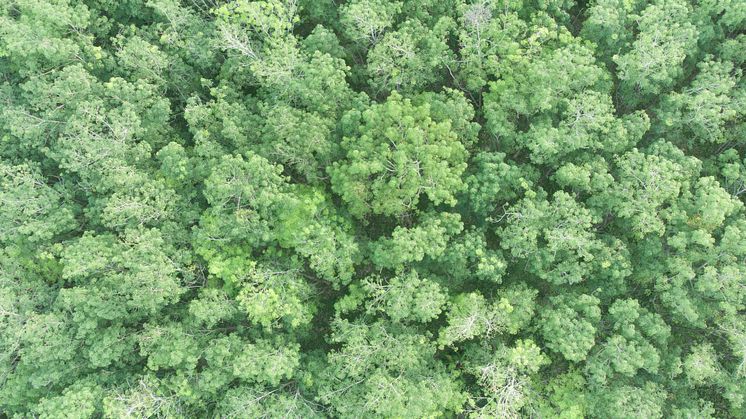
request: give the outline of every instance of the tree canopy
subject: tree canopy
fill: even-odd
[[[5,0],[0,2],[0,418],[746,418],[746,0]]]

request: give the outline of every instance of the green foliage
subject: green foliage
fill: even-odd
[[[651,233],[662,235],[665,229],[665,223],[658,214],[660,209],[677,198],[684,183],[691,174],[698,172],[699,161],[692,157],[687,157],[667,143],[659,143],[655,148],[663,152],[656,153],[654,148],[651,153],[643,153],[635,149],[619,157],[616,166],[616,180],[606,192],[598,196],[599,207],[618,216],[628,232],[639,238]],[[673,155],[664,155],[670,149]]]
[[[369,51],[367,61],[368,71],[370,78],[369,84],[374,92],[388,92],[392,90],[407,92],[417,91],[440,80],[443,71],[451,60],[452,53],[439,31],[430,30],[416,20],[404,22],[397,31],[386,33],[380,41]]]
[[[742,0],[346,0],[0,0],[0,418],[746,418],[746,81],[746,3]]]
[[[37,167],[26,165],[12,166],[2,164],[0,168],[1,184],[0,199],[3,203],[3,210],[0,216],[0,242],[9,243],[21,240],[27,240],[31,242],[47,242],[62,233],[75,229],[74,208],[64,202],[66,191],[61,188],[48,185]]]
[[[314,290],[295,270],[281,271],[273,271],[273,269],[258,268],[252,270],[248,278],[242,279],[243,284],[237,298],[239,307],[245,311],[251,321],[268,328],[275,326],[279,322],[284,320],[290,327],[297,327],[310,322],[315,312],[315,306],[309,301],[313,296]]]
[[[366,49],[380,40],[386,30],[390,28],[394,23],[396,16],[401,10],[401,2],[393,2],[377,0],[359,0],[348,2],[340,8],[340,21],[342,33],[358,48]]]
[[[454,236],[461,232],[463,228],[459,215],[444,212],[433,216],[424,216],[422,222],[414,228],[395,227],[391,238],[382,238],[372,244],[371,260],[377,266],[383,268],[396,269],[409,263],[422,261],[424,257],[437,258],[445,252],[450,237]]]
[[[699,71],[689,87],[682,92],[672,92],[663,101],[658,112],[658,117],[661,122],[660,134],[674,141],[685,141],[690,146],[700,143],[721,143],[734,136],[728,135],[728,130],[735,130],[744,124],[738,120],[743,120],[743,106],[739,105],[738,92],[735,88],[741,72],[733,67],[731,62],[707,61],[698,63]]]
[[[512,318],[508,315],[513,312],[514,308],[506,298],[502,298],[498,301],[490,302],[477,292],[463,294],[457,295],[449,305],[446,317],[447,325],[440,330],[438,341],[441,346],[446,346],[477,337],[483,336],[488,337],[509,330]]]
[[[622,54],[615,55],[613,59],[618,67],[619,87],[627,104],[633,106],[646,103],[652,97],[666,91],[674,85],[684,73],[682,65],[686,57],[694,53],[697,37],[697,31],[690,19],[690,5],[683,1],[674,0],[654,2],[641,11],[636,23],[637,35],[627,51]]]
[[[394,322],[410,321],[427,322],[439,316],[446,302],[446,295],[438,284],[425,278],[420,278],[415,270],[407,274],[401,274],[385,282],[380,277],[371,277],[363,280],[363,285],[368,297],[368,311],[385,313]]]
[[[355,128],[351,137],[344,137],[341,144],[347,156],[343,161],[334,163],[329,169],[333,190],[342,196],[352,214],[361,218],[369,214],[398,215],[413,211],[419,203],[422,194],[435,204],[445,203],[452,206],[456,204],[454,193],[464,186],[460,176],[466,168],[466,150],[452,130],[450,122],[436,122],[430,116],[429,105],[416,106],[396,93],[392,93],[384,103],[374,105],[362,112],[353,111],[345,116]]]
[[[433,358],[436,349],[427,335],[420,334],[411,329],[378,322],[370,325],[340,320],[333,323],[332,342],[343,344],[340,349],[328,353],[328,366],[321,377],[320,389],[320,399],[332,405],[341,417],[351,417],[362,413],[376,417],[407,416],[420,417],[459,409],[464,402],[459,383],[452,380],[453,374],[439,361]]]
[[[506,209],[500,220],[507,227],[499,227],[497,232],[501,240],[501,246],[515,258],[527,261],[528,271],[553,284],[574,284],[584,281],[595,269],[607,267],[608,261],[596,261],[596,256],[605,245],[595,237],[592,226],[600,221],[592,212],[581,205],[567,193],[560,191],[554,194],[552,202],[541,200],[525,198],[512,207]]]
[[[576,362],[583,361],[595,343],[595,336],[598,324],[601,318],[601,312],[598,306],[600,302],[597,298],[584,294],[572,297],[560,296],[552,298],[552,306],[542,311],[542,334],[546,342],[547,347],[562,354],[565,359]]]
[[[611,387],[610,389],[600,392],[597,396],[598,404],[593,407],[593,413],[600,417],[619,418],[640,417],[659,418],[663,417],[663,405],[667,394],[657,384],[648,382],[642,387],[631,386],[623,385]]]
[[[670,333],[670,328],[658,314],[651,313],[640,306],[637,300],[630,299],[615,301],[608,310],[608,315],[612,324],[612,332],[605,342],[600,343],[588,363],[587,368],[592,380],[597,383],[606,384],[615,373],[628,377],[634,377],[641,368],[653,374],[658,371],[660,360],[662,354],[660,348],[665,349]]]

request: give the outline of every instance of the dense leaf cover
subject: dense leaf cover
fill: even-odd
[[[746,0],[4,0],[0,2],[0,418],[142,418],[374,417],[746,418]]]

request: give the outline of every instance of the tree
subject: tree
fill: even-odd
[[[373,92],[377,95],[395,90],[401,92],[418,91],[441,80],[443,71],[452,59],[450,52],[443,33],[445,29],[441,28],[449,23],[447,21],[439,22],[434,30],[425,27],[417,20],[404,22],[396,31],[386,33],[380,41],[367,54],[367,67],[370,78],[369,83]]]
[[[695,26],[690,21],[690,8],[684,1],[659,1],[649,5],[642,11],[637,23],[638,34],[629,51],[612,57],[618,67],[619,91],[621,98],[627,106],[633,107],[646,103],[653,97],[670,89],[684,74],[683,64],[686,57],[695,53],[697,34]]]
[[[402,273],[386,281],[379,277],[370,277],[363,280],[363,286],[370,301],[367,305],[369,311],[386,313],[395,322],[427,322],[433,320],[439,316],[446,302],[446,295],[439,285],[435,282],[426,278],[421,278],[415,270],[408,273]]]
[[[558,296],[551,299],[552,305],[542,312],[542,333],[548,348],[561,353],[566,360],[577,362],[584,360],[596,342],[595,336],[602,312],[599,308],[599,299],[589,295],[583,294],[575,297]]]
[[[458,381],[453,380],[455,374],[439,361],[434,359],[435,348],[426,335],[420,334],[408,327],[389,325],[381,321],[369,325],[338,319],[333,323],[334,331],[332,342],[341,344],[341,348],[330,352],[319,386],[320,400],[331,405],[336,413],[344,418],[362,413],[377,417],[387,417],[398,414],[417,416],[437,415],[459,410],[465,400]]]
[[[549,21],[542,25],[540,21],[532,30],[535,36],[525,40],[525,50],[505,61],[498,71],[501,77],[497,80],[489,84],[489,91],[484,96],[484,113],[487,120],[486,129],[502,145],[512,148],[520,147],[526,118],[541,120],[552,116],[565,107],[565,103],[587,90],[596,90],[602,93],[609,93],[609,74],[595,63],[592,50],[571,36],[565,29],[557,28],[555,22]],[[551,42],[555,48],[537,48],[543,42]]]
[[[0,55],[9,65],[7,74],[25,77],[57,67],[73,61],[84,62],[94,58],[100,58],[102,54],[101,48],[92,46],[91,38],[84,35],[90,23],[91,15],[87,7],[67,0],[53,3],[36,0],[18,0],[3,6],[0,16],[2,40],[0,44]]]
[[[512,207],[506,209],[501,219],[506,227],[498,227],[497,233],[501,240],[501,246],[515,258],[528,261],[527,270],[545,280],[557,285],[578,283],[585,280],[603,261],[596,261],[595,255],[605,246],[594,234],[592,226],[600,221],[596,215],[581,205],[567,193],[560,191],[554,194],[552,202],[535,198],[525,198]]]
[[[460,49],[459,81],[463,83],[466,88],[472,91],[480,91],[492,80],[491,76],[499,75],[501,68],[498,60],[517,56],[522,53],[522,46],[519,38],[521,33],[526,30],[526,22],[520,19],[513,5],[507,4],[502,13],[498,12],[499,5],[489,1],[479,1],[471,3],[461,2],[459,9],[459,21],[458,34]]]
[[[45,242],[52,240],[60,234],[76,229],[75,213],[76,207],[68,203],[69,193],[62,184],[50,186],[41,174],[38,166],[25,164],[16,166],[7,165],[0,163],[0,199],[5,206],[0,217],[0,242],[9,244],[14,242],[27,241],[34,243]]]
[[[608,311],[608,316],[611,323],[612,333],[605,341],[596,346],[586,367],[592,382],[602,385],[607,384],[620,375],[624,377],[634,377],[641,368],[650,373],[655,374],[658,370],[662,354],[665,349],[671,332],[670,328],[659,315],[642,308],[637,300],[632,299],[620,300],[613,302]]]
[[[642,417],[658,418],[663,417],[664,404],[667,393],[654,383],[650,382],[641,387],[628,385],[614,386],[607,390],[603,390],[595,398],[600,402],[592,408],[592,412],[597,415],[613,418]]]
[[[391,238],[382,238],[371,244],[371,260],[378,267],[391,269],[400,269],[410,263],[422,261],[425,256],[435,259],[442,255],[448,245],[449,239],[462,231],[463,227],[458,214],[440,213],[429,217],[425,214],[421,223],[415,227],[409,228],[396,227]]]
[[[371,45],[376,44],[381,38],[386,30],[393,26],[395,20],[397,15],[401,9],[401,2],[388,2],[377,0],[359,0],[347,3],[340,9],[340,21],[344,35],[359,48],[366,49]]]
[[[538,371],[548,363],[548,359],[534,342],[530,340],[517,340],[515,346],[511,347],[503,344],[498,344],[494,350],[486,346],[481,346],[474,344],[467,347],[463,357],[463,361],[466,372],[475,378],[478,387],[472,394],[478,397],[473,397],[468,401],[469,405],[466,410],[472,417],[520,417],[521,413],[529,411],[532,403],[536,396],[532,388]]]
[[[282,198],[283,180],[279,168],[260,157],[251,155],[247,161],[239,156],[226,156],[214,167],[211,174],[205,181],[204,195],[210,207],[201,217],[200,226],[195,232],[196,248],[199,253],[210,262],[210,269],[213,274],[223,277],[223,271],[228,278],[233,277],[230,266],[222,267],[223,263],[230,263],[231,257],[249,256],[254,248],[265,245],[272,240],[270,222],[273,218],[273,206],[277,200]]]
[[[674,201],[678,196],[689,176],[699,171],[699,161],[692,157],[687,157],[669,143],[660,142],[648,154],[635,149],[617,158],[615,182],[610,190],[593,200],[594,204],[616,215],[623,223],[627,231],[638,238],[653,233],[663,235],[665,228],[665,224],[658,214],[661,207]],[[670,155],[666,155],[668,151],[672,151]]]
[[[467,177],[468,189],[467,197],[471,209],[481,218],[487,220],[497,212],[499,206],[520,197],[524,192],[532,190],[539,177],[537,170],[532,165],[523,165],[506,158],[506,154],[498,152],[480,152],[472,158],[472,173]]]
[[[587,17],[583,23],[582,32],[583,37],[592,41],[597,45],[597,55],[611,65],[614,56],[618,56],[621,53],[629,51],[634,40],[635,34],[635,24],[641,17],[640,13],[646,6],[645,2],[635,1],[599,0],[592,3],[586,12]]]
[[[241,279],[240,290],[237,297],[238,306],[245,311],[251,321],[266,328],[279,327],[284,324],[292,328],[306,325],[311,322],[317,306],[313,303],[315,289],[301,276],[299,268],[289,268],[283,271],[281,267],[252,267],[247,277]]]
[[[699,143],[722,143],[734,138],[734,130],[738,125],[738,120],[743,118],[742,109],[738,104],[735,88],[740,73],[730,62],[702,61],[699,65],[699,70],[690,87],[681,92],[672,92],[663,100],[658,113],[661,126],[657,131],[674,141],[687,140],[687,145],[691,147]]]
[[[368,214],[399,215],[414,211],[422,194],[435,204],[456,204],[454,193],[464,186],[460,176],[466,168],[466,151],[452,130],[449,122],[436,122],[431,119],[428,105],[416,106],[396,93],[392,93],[384,104],[371,106],[363,112],[355,112],[345,115],[356,128],[352,133],[353,137],[344,137],[341,145],[346,157],[342,162],[335,162],[329,170],[333,189],[348,204],[350,213],[361,219]]]
[[[494,302],[488,302],[478,291],[457,295],[449,305],[446,317],[448,324],[440,330],[438,341],[440,346],[448,346],[477,337],[491,337],[498,333],[506,332],[509,328],[511,319],[509,315],[514,309],[506,297]]]

